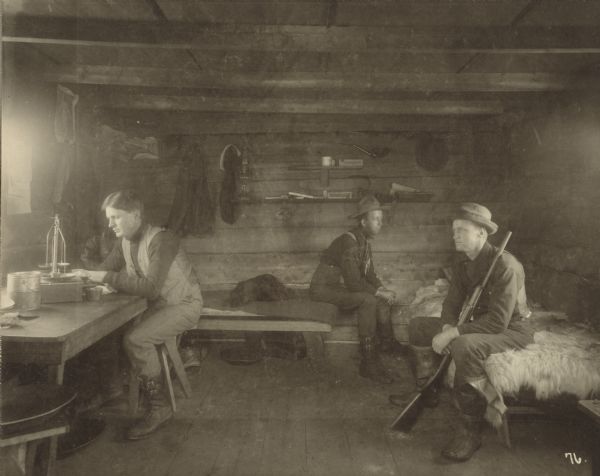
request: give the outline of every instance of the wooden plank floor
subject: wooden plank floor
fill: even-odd
[[[106,431],[91,445],[58,462],[57,474],[64,476],[137,475],[310,476],[417,475],[564,475],[591,475],[591,466],[580,430],[576,426],[549,421],[517,422],[512,425],[514,449],[505,448],[491,429],[485,431],[483,448],[466,464],[448,464],[438,456],[450,432],[455,412],[446,393],[439,408],[427,411],[409,436],[388,431],[387,426],[398,411],[387,403],[388,392],[410,392],[413,384],[404,361],[386,361],[399,381],[389,386],[372,384],[356,375],[356,347],[351,345],[330,345],[328,364],[317,370],[305,360],[295,362],[273,359],[249,366],[232,366],[220,360],[215,347],[201,366],[188,371],[194,392],[192,400],[179,399],[180,409],[174,421],[146,440],[129,443],[123,439],[124,429],[131,423],[125,412],[125,401],[103,411],[108,423]],[[563,455],[571,451],[582,457],[581,465],[572,465]]]

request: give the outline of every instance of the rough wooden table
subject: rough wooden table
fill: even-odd
[[[65,362],[142,313],[146,308],[146,301],[142,297],[115,294],[103,297],[103,301],[45,304],[35,312],[40,316],[31,320],[20,319],[20,325],[0,330],[0,341],[2,345],[2,362],[21,363],[33,363],[49,367],[49,383],[62,384]]]
[[[30,320],[20,319],[20,325],[0,330],[0,344],[2,351],[2,361],[13,363],[32,363],[49,367],[48,379],[50,383],[62,384],[66,361],[141,314],[147,307],[146,300],[142,297],[116,294],[103,297],[102,301],[46,304],[36,311],[39,317]],[[53,436],[50,441],[49,458],[47,474],[53,474],[57,447],[57,437]]]

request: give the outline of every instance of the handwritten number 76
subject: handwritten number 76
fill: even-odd
[[[565,453],[564,456],[565,458],[569,459],[571,464],[577,464],[577,465],[581,464],[582,458],[578,458],[575,453]]]

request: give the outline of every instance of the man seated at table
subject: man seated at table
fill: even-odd
[[[173,416],[163,384],[156,346],[196,326],[203,304],[200,287],[192,266],[177,237],[171,232],[145,222],[143,203],[134,191],[126,190],[111,193],[104,201],[102,207],[108,220],[108,225],[120,241],[98,269],[84,272],[93,281],[105,283],[122,292],[148,298],[148,310],[144,313],[139,322],[126,332],[124,338],[124,347],[135,372],[140,378],[142,391],[146,394],[150,405],[144,417],[128,430],[127,439],[140,439],[147,436]]]

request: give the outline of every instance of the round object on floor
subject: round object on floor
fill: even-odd
[[[240,346],[224,349],[220,353],[222,359],[233,365],[250,365],[261,361],[263,357],[261,352],[257,350],[248,348],[247,346]]]
[[[3,433],[15,433],[27,430],[43,422],[64,408],[75,399],[77,394],[72,388],[54,384],[32,384],[19,386],[2,386],[0,402],[0,428]]]
[[[57,458],[61,459],[88,445],[98,437],[104,431],[106,424],[102,418],[88,418],[76,417],[71,423],[69,432],[59,437],[58,441]]]

